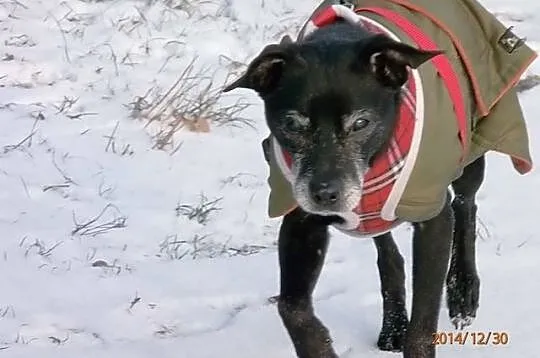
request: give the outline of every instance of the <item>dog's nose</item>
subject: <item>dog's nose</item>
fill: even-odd
[[[339,187],[339,183],[333,179],[328,181],[312,181],[310,184],[310,190],[311,196],[315,203],[319,205],[328,205],[336,203],[338,201],[340,193]]]

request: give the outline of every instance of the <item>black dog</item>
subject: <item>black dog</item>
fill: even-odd
[[[272,134],[284,149],[291,153],[296,167],[295,197],[300,206],[285,216],[279,234],[279,255],[281,274],[281,287],[278,305],[280,316],[294,344],[298,356],[302,358],[325,358],[336,357],[328,330],[315,315],[312,304],[312,293],[322,267],[329,239],[328,226],[340,221],[340,217],[332,214],[349,210],[350,197],[357,197],[363,174],[375,157],[386,148],[395,123],[400,102],[400,89],[408,79],[408,68],[416,68],[441,53],[437,51],[423,51],[347,23],[338,22],[319,29],[295,44],[288,37],[280,44],[267,46],[249,66],[246,74],[225,89],[244,88],[255,90],[264,101],[267,122]],[[413,223],[413,296],[410,323],[405,304],[404,269],[403,259],[390,233],[375,237],[384,309],[382,327],[377,344],[381,350],[400,351],[408,358],[435,357],[433,334],[437,329],[443,285],[446,277],[450,318],[469,320],[475,317],[479,298],[479,282],[475,260],[475,224],[476,212],[475,195],[484,178],[484,156],[466,167],[460,178],[452,183],[454,199],[448,194],[446,203],[438,215],[427,221]]]

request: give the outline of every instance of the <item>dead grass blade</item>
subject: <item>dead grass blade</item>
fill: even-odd
[[[133,117],[146,120],[145,127],[153,132],[154,149],[165,150],[176,150],[175,136],[182,128],[194,132],[210,132],[211,125],[248,126],[254,128],[252,120],[242,116],[242,112],[251,105],[240,98],[231,104],[223,104],[223,85],[215,85],[214,75],[208,75],[210,68],[197,68],[196,63],[197,59],[195,56],[188,64],[170,88],[162,94],[157,94],[151,89],[142,97],[137,97],[130,105]],[[149,99],[152,95],[155,99]]]

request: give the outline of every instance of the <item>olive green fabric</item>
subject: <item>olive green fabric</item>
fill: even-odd
[[[441,0],[437,1],[429,0],[356,0],[357,7],[368,7],[372,6],[392,9],[411,20],[417,25],[424,29],[425,22],[422,18],[426,19],[430,17],[440,26],[437,31],[443,30],[447,35],[452,34],[457,46],[463,51],[464,59],[470,67],[470,73],[474,78],[477,106],[476,110],[479,116],[485,116],[506,91],[518,80],[525,67],[529,65],[536,56],[535,52],[526,45],[519,46],[510,53],[498,42],[508,29],[489,12],[476,0]],[[432,35],[431,29],[427,32]]]
[[[510,53],[498,42],[506,29],[498,20],[474,0],[416,0],[412,2],[397,0],[355,0],[356,7],[380,7],[392,10],[407,18],[429,35],[450,60],[457,75],[462,89],[468,118],[467,138],[468,152],[463,159],[462,146],[458,136],[459,131],[452,102],[442,81],[431,62],[421,65],[419,70],[424,91],[425,117],[420,149],[412,173],[396,210],[396,216],[402,220],[415,222],[429,219],[439,213],[445,201],[448,185],[461,175],[464,166],[491,150],[507,154],[531,163],[526,126],[514,86],[521,74],[537,55],[528,46],[522,45]],[[269,183],[271,190],[268,209],[270,217],[277,217],[285,214],[296,206],[289,183],[284,179],[271,154]],[[373,13],[361,13],[384,25],[406,43],[413,45],[403,33],[391,23]],[[436,24],[427,16],[419,12],[417,8],[435,16],[440,23]],[[461,48],[459,52],[448,31],[452,32],[454,41],[459,38]],[[316,11],[333,3],[327,0]],[[405,6],[393,3],[397,1],[404,2]],[[466,68],[473,71],[472,77]],[[466,57],[466,67],[462,55]],[[301,30],[299,38],[304,35]]]

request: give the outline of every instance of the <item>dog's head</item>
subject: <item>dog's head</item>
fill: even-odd
[[[316,33],[300,43],[294,43],[287,37],[279,44],[268,45],[250,64],[245,74],[224,89],[228,91],[237,88],[247,88],[256,91],[264,101],[267,124],[281,147],[291,154],[293,162],[293,187],[296,200],[305,211],[322,215],[334,215],[349,212],[356,207],[360,198],[363,176],[378,153],[385,149],[394,127],[400,102],[400,90],[408,78],[408,67],[415,68],[442,52],[436,51],[422,51],[380,35],[357,36],[353,41],[349,38],[329,40],[327,35],[317,38]]]

